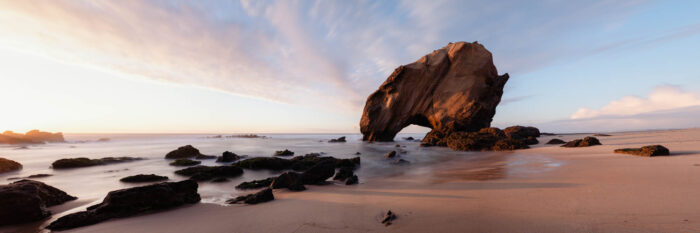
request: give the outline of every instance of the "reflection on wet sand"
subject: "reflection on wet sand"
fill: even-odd
[[[509,158],[514,154],[512,153],[507,153],[495,152],[493,153],[485,153],[477,155],[468,159],[468,161],[462,160],[441,163],[433,167],[431,177],[431,183],[442,183],[460,181],[479,181],[501,179],[506,178],[507,174],[507,167]]]

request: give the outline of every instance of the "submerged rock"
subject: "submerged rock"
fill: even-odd
[[[54,175],[51,174],[36,174],[25,177],[12,177],[7,179],[7,180],[11,180],[28,179],[42,178],[52,176]]]
[[[602,145],[597,138],[593,137],[586,137],[583,139],[578,139],[570,141],[563,145],[561,146],[564,147],[585,147],[598,145]]]
[[[177,159],[170,163],[170,165],[175,166],[192,166],[201,164],[201,161],[197,161],[189,159]]]
[[[154,182],[168,180],[168,176],[160,176],[153,174],[138,174],[140,175],[136,175],[125,177],[119,180],[122,182],[132,183],[147,182]]]
[[[218,157],[216,156],[210,155],[206,155],[200,154],[195,157],[195,159],[199,160],[210,159],[215,159]]]
[[[254,189],[266,187],[269,187],[272,183],[275,178],[273,177],[272,177],[260,180],[255,180],[251,181],[243,182],[236,186],[237,189]]]
[[[392,164],[397,165],[409,165],[410,163],[409,161],[402,159],[396,159],[398,160],[394,160],[392,163]]]
[[[52,163],[52,169],[60,169],[75,168],[95,166],[112,164],[117,163],[128,162],[140,160],[143,160],[143,158],[129,157],[107,157],[99,159],[91,159],[83,157],[78,158],[74,158],[60,159]]]
[[[409,136],[410,137],[405,137],[402,139],[409,141],[411,141],[415,140],[413,137]]]
[[[166,182],[144,186],[118,190],[109,192],[102,203],[88,207],[86,211],[78,212],[64,216],[51,223],[47,228],[51,230],[65,230],[94,224],[114,218],[121,218],[149,212],[167,209],[187,204],[192,204],[197,203],[201,200],[200,196],[197,192],[198,186],[196,182],[191,180],[186,180],[178,182]]]
[[[560,139],[554,138],[556,139],[552,139],[545,144],[565,144],[566,142]]]
[[[226,151],[222,153],[222,156],[218,157],[216,161],[216,162],[220,162],[224,163],[229,162],[233,162],[239,159],[241,157],[234,153],[229,151]]]
[[[186,145],[178,148],[166,154],[165,158],[168,159],[173,159],[192,158],[201,155],[200,151],[196,148],[190,145]]]
[[[37,181],[27,180],[22,180],[6,185],[0,185],[0,226],[5,225],[9,225],[22,223],[40,220],[49,217],[51,214],[47,207],[58,205],[78,198],[69,195],[63,191],[56,188]]]
[[[480,44],[474,43],[459,42],[452,43],[425,56],[413,63],[407,65],[399,66],[376,91],[367,98],[360,124],[360,128],[364,141],[391,141],[400,130],[409,125],[413,124],[430,128],[437,131],[448,132],[466,131],[473,132],[483,128],[489,127],[503,92],[503,88],[508,78],[507,74],[499,76],[496,68],[493,64],[491,53]]]
[[[333,143],[346,142],[346,138],[347,137],[344,136],[340,137],[336,139],[332,139],[327,142]]]
[[[613,136],[609,134],[605,134],[599,133],[600,134],[595,134],[592,136],[602,137]]]
[[[353,168],[349,167],[340,167],[333,178],[333,180],[345,181],[346,180],[354,175]]]
[[[234,166],[196,166],[194,167],[190,167],[176,171],[175,172],[176,174],[190,177],[190,179],[198,181],[204,181],[209,180],[220,177],[235,177],[239,176],[243,174],[243,170],[241,168]]]
[[[15,161],[3,158],[0,158],[0,173],[2,173],[19,170],[22,169],[23,166],[19,163]]]
[[[357,175],[352,175],[352,176],[348,178],[345,182],[345,185],[351,185],[358,184],[359,180]]]
[[[286,149],[282,151],[276,151],[274,155],[277,156],[290,156],[294,155],[294,152],[291,151],[287,149]]]
[[[265,189],[260,191],[254,194],[244,195],[246,196],[240,196],[234,199],[229,200],[228,199],[227,204],[233,204],[243,202],[247,204],[256,204],[269,201],[274,200],[274,196],[272,190],[273,189],[267,188]]]
[[[392,158],[396,157],[397,153],[396,151],[391,151],[387,153],[383,156],[386,158]]]
[[[650,146],[646,146],[639,148],[629,148],[617,149],[613,152],[618,153],[629,154],[648,157],[663,156],[669,156],[670,154],[670,150],[665,147],[661,145],[648,145]]]

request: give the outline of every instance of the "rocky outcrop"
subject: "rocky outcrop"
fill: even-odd
[[[629,154],[648,157],[663,156],[669,156],[670,154],[670,150],[665,147],[661,145],[648,145],[650,146],[646,146],[639,148],[629,148],[617,149],[613,152],[618,153]]]
[[[181,170],[175,171],[176,174],[190,177],[190,179],[198,181],[204,181],[222,177],[224,178],[231,177],[237,177],[243,174],[243,170],[239,167],[235,166],[196,166],[194,167],[189,167]]]
[[[153,174],[138,174],[140,175],[136,175],[125,177],[119,180],[122,182],[131,183],[151,182],[154,182],[168,180],[168,176],[160,176]]]
[[[566,142],[560,139],[555,139],[557,138],[553,139],[552,139],[545,144],[565,144]]]
[[[202,155],[198,149],[190,145],[186,145],[178,148],[166,154],[165,158],[168,159],[174,159],[193,158]]]
[[[142,160],[144,158],[128,157],[107,157],[99,159],[91,159],[83,157],[78,158],[74,158],[60,159],[52,163],[52,169],[60,169],[77,168],[95,166],[104,165]]]
[[[293,156],[294,154],[295,153],[287,149],[286,149],[282,151],[276,151],[274,155],[277,156]]]
[[[0,136],[0,144],[40,144],[46,142],[65,142],[65,140],[62,133],[56,133],[44,132],[37,130],[32,130],[24,134],[19,133],[15,133],[11,131],[7,131],[3,132]]]
[[[39,220],[46,218],[51,215],[47,207],[58,205],[78,198],[69,195],[63,191],[38,181],[26,180],[21,180],[10,184],[0,186],[0,226],[5,225],[17,224]]]
[[[346,138],[347,137],[343,136],[341,137],[340,137],[336,139],[332,139],[327,142],[333,143],[337,143],[346,142]]]
[[[497,70],[492,61],[492,54],[480,44],[474,43],[459,42],[450,44],[425,56],[413,63],[398,67],[379,88],[379,89],[368,97],[361,119],[360,126],[364,141],[392,141],[395,135],[406,126],[413,124],[430,128],[443,134],[460,131],[473,132],[489,127],[503,92],[503,88],[508,78],[507,74],[499,76]]]
[[[274,200],[274,196],[272,190],[273,189],[267,188],[256,193],[238,197],[227,201],[227,204],[234,204],[238,203],[243,202],[247,204],[256,204],[269,201]]]
[[[586,137],[582,139],[578,139],[570,141],[563,145],[561,146],[564,147],[585,147],[598,145],[602,145],[598,139],[594,137]]]
[[[234,153],[229,151],[226,151],[222,153],[222,156],[219,156],[216,161],[217,162],[225,163],[228,162],[233,162],[241,158],[241,157]]]
[[[201,200],[200,196],[197,192],[198,186],[196,182],[191,180],[176,182],[166,182],[144,186],[112,191],[107,194],[102,203],[88,207],[86,211],[78,212],[64,216],[51,223],[47,228],[53,230],[62,230],[95,224],[113,218],[121,218],[149,212],[167,209],[187,204],[192,204],[197,203]]]
[[[170,163],[170,165],[175,166],[192,166],[201,164],[201,161],[199,161],[188,159],[177,159]]]
[[[3,158],[0,158],[0,173],[2,173],[19,170],[22,169],[23,166],[19,163],[15,161]]]
[[[293,191],[302,191],[306,189],[303,183],[301,178],[301,174],[294,172],[286,172],[273,179],[272,183],[269,185],[273,189],[277,189],[286,188]]]

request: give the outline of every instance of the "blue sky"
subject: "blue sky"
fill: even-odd
[[[498,70],[511,75],[493,124],[499,127],[518,124],[533,125],[552,132],[606,131],[698,127],[700,97],[700,1],[297,1],[58,1],[0,1],[0,98],[6,99],[6,112],[0,116],[0,129],[23,131],[35,128],[68,132],[166,132],[197,133],[264,132],[325,133],[356,132],[365,98],[376,89],[397,66],[411,62],[453,41],[478,41],[491,51]],[[407,131],[421,131],[425,129],[411,128]]]

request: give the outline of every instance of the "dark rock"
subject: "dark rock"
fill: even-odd
[[[650,146],[646,146],[639,148],[629,148],[617,149],[613,151],[616,153],[620,153],[629,154],[648,157],[661,156],[669,156],[670,154],[670,150],[665,147],[661,145],[648,145]]]
[[[522,140],[526,145],[535,145],[539,143],[539,142],[535,137],[529,136],[531,137],[528,137]]]
[[[347,137],[344,136],[340,137],[336,139],[332,139],[327,142],[333,143],[346,142],[346,138]]]
[[[294,154],[294,152],[290,151],[286,149],[282,151],[276,151],[274,155],[277,156],[293,156]]]
[[[265,189],[260,191],[256,193],[238,197],[227,201],[228,204],[233,204],[243,202],[247,204],[256,204],[269,201],[274,200],[274,196],[272,190],[273,189],[267,188]]]
[[[102,203],[88,207],[86,211],[78,212],[64,216],[51,223],[47,228],[51,230],[62,230],[95,224],[113,218],[121,218],[149,212],[167,209],[187,204],[191,204],[198,203],[201,199],[197,192],[198,184],[194,181],[187,180],[178,182],[166,182],[144,186],[118,190],[109,192]]]
[[[398,145],[400,144],[395,144],[395,148],[396,146],[397,148],[402,146]]]
[[[175,166],[192,166],[201,164],[201,161],[197,161],[189,159],[177,159],[170,163],[170,165]]]
[[[179,147],[179,148],[166,154],[165,158],[168,159],[173,159],[192,158],[201,155],[200,151],[194,147],[190,145],[186,145],[186,146]]]
[[[345,181],[347,179],[354,175],[353,168],[349,167],[340,167],[333,178],[333,180]]]
[[[254,189],[266,187],[269,187],[272,183],[275,178],[276,177],[271,177],[265,179],[259,180],[255,180],[251,181],[243,182],[236,186],[237,189]]]
[[[478,43],[457,42],[449,44],[443,48],[436,50],[413,63],[398,67],[379,88],[379,89],[368,97],[361,119],[360,128],[364,141],[392,141],[395,135],[406,126],[413,124],[445,132],[467,131],[473,132],[490,126],[496,107],[500,101],[508,75],[499,76],[495,66],[493,65],[491,53]]]
[[[602,145],[597,138],[593,137],[586,137],[583,139],[578,139],[571,141],[568,142],[561,147],[585,147],[598,145]]]
[[[8,180],[12,180],[27,179],[31,179],[42,178],[52,176],[54,175],[48,174],[35,174],[25,177],[13,177],[6,179]]]
[[[361,153],[360,152],[356,152],[355,155],[361,155]]]
[[[552,139],[545,144],[565,144],[566,142],[560,139],[554,138],[556,139]]]
[[[491,130],[482,130],[478,132],[456,132],[449,135],[445,140],[448,147],[455,150],[468,151],[478,151],[501,150],[505,150],[524,149],[529,148],[523,141],[511,138],[502,137],[501,131]]]
[[[541,136],[540,130],[534,127],[518,126],[511,126],[503,130],[507,137],[518,139],[532,137],[536,138]]]
[[[153,174],[140,174],[138,175],[130,176],[120,179],[121,182],[135,183],[144,182],[154,182],[168,180],[168,176],[160,176]]]
[[[394,220],[398,217],[390,210],[388,210],[388,211],[384,216],[382,219],[381,223],[382,223],[386,226],[391,225],[393,220]]]
[[[302,175],[298,173],[294,172],[285,172],[273,180],[270,186],[273,189],[288,188],[289,190],[296,191],[302,191],[306,189],[302,181],[301,177]]]
[[[496,142],[496,143],[491,149],[491,150],[498,151],[507,151],[519,149],[526,149],[530,147],[523,141],[514,139],[501,139]]]
[[[93,166],[113,164],[116,163],[128,162],[141,160],[144,158],[126,157],[107,157],[99,159],[91,159],[83,157],[78,158],[74,158],[60,159],[52,163],[52,169],[59,169],[76,168]]]
[[[176,174],[190,177],[190,179],[198,181],[204,181],[213,179],[219,177],[235,177],[239,176],[243,174],[243,170],[239,167],[233,166],[196,166],[194,167],[189,167],[181,170],[175,171]]]
[[[600,133],[602,134],[595,134],[592,136],[602,137],[613,136],[608,134],[604,134]]]
[[[29,222],[44,219],[50,216],[51,214],[47,207],[58,205],[69,201],[78,199],[58,189],[38,181],[26,180],[22,180],[6,185],[0,185],[0,226]]]
[[[349,185],[358,184],[359,180],[357,176],[358,175],[353,175],[347,179],[345,183],[345,185]]]
[[[386,158],[392,158],[396,157],[397,152],[395,151],[391,151],[387,153],[383,156]]]
[[[402,138],[405,140],[410,141],[416,140],[414,138],[409,136],[410,137],[406,137]]]
[[[240,157],[240,156],[232,152],[226,151],[224,152],[223,152],[222,156],[218,157],[216,161],[217,162],[233,162],[241,158]]]
[[[15,161],[3,158],[0,158],[0,173],[2,173],[19,170],[22,169],[23,166],[19,163]]]
[[[324,162],[317,164],[309,169],[302,173],[302,184],[321,184],[325,182],[329,178],[333,176],[335,172],[335,164],[331,161],[327,161],[329,162]]]
[[[230,166],[235,166],[248,169],[252,169],[256,170],[259,169],[280,170],[287,169],[291,167],[293,161],[285,159],[273,157],[254,157],[256,158],[251,158],[239,161]]]
[[[410,163],[409,161],[402,159],[396,159],[398,160],[394,160],[392,163],[392,164],[397,165],[409,165]]]

